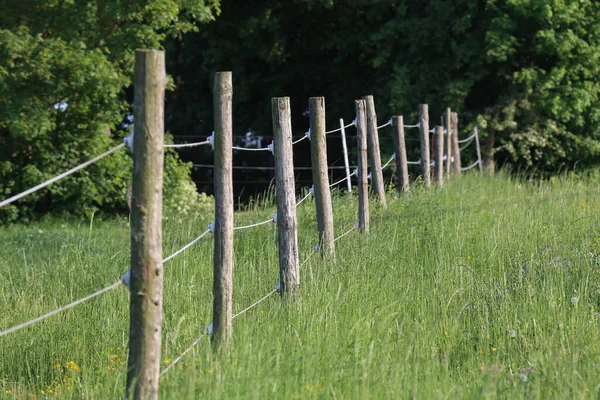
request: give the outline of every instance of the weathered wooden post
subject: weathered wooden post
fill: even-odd
[[[333,211],[329,186],[325,124],[325,101],[324,97],[311,97],[309,101],[310,131],[312,171],[317,222],[319,237],[318,249],[324,257],[332,256],[335,250],[334,241]]]
[[[452,144],[452,154],[454,158],[452,165],[452,169],[454,174],[459,175],[461,174],[461,159],[459,142],[458,127],[458,116],[456,112],[451,113],[450,125],[452,132],[451,138]]]
[[[478,132],[478,128],[476,127],[475,126],[474,130],[476,145],[476,149],[478,160],[479,172],[483,172],[482,158],[481,153],[480,142]],[[493,169],[492,167],[491,172],[493,175]]]
[[[442,186],[443,182],[444,160],[443,162],[444,144],[444,130],[443,126],[437,126],[435,129],[435,153],[434,174],[435,180],[438,185]]]
[[[409,189],[409,179],[405,139],[403,116],[394,116],[392,119],[392,133],[396,167],[397,185],[398,189],[407,192]]]
[[[423,182],[425,187],[430,187],[431,183],[430,176],[430,161],[429,138],[429,125],[428,104],[420,104],[419,107],[419,117],[420,139],[421,160],[422,176]]]
[[[349,163],[348,153],[346,140],[344,120],[340,118],[340,127],[342,143],[344,159],[345,170],[346,176],[346,181],[348,193],[351,193],[352,189],[351,190],[352,185],[351,181]]]
[[[233,265],[233,194],[232,171],[232,99],[233,93],[231,72],[216,72],[214,82],[213,100],[214,108],[214,187],[215,209],[214,236],[214,255],[213,259],[214,269],[213,294],[213,331],[211,339],[214,347],[218,349],[229,342],[231,336],[232,326]]]
[[[280,289],[283,298],[288,297],[296,292],[300,284],[298,256],[298,244],[295,187],[293,163],[293,153],[291,119],[291,113],[289,97],[272,98],[272,117],[274,136],[274,149],[277,202],[277,216],[276,220],[278,231],[280,278]]]
[[[367,176],[368,172],[367,155],[367,138],[366,115],[366,104],[365,100],[355,100],[356,118],[357,139],[358,155],[357,169],[358,187],[358,204],[359,230],[363,233],[368,233],[370,228],[369,213],[369,207],[368,184]]]
[[[373,95],[363,97],[366,103],[367,126],[368,148],[370,158],[371,176],[372,186],[377,202],[386,207],[385,189],[382,172],[382,167],[377,126],[377,118],[375,110]]]
[[[451,171],[452,149],[452,141],[451,134],[452,136],[451,121],[451,110],[448,106],[444,119],[444,126],[446,133],[446,179],[449,180]]]
[[[164,92],[167,81],[164,52],[156,50],[135,50],[134,104],[133,185],[131,217],[131,254],[129,351],[126,390],[126,396],[135,399],[157,399],[158,391],[161,345],[163,285],[162,240],[162,203],[164,152]]]

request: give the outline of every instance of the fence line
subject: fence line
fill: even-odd
[[[164,368],[160,373],[161,378],[188,353],[206,336],[211,334],[212,321],[204,330],[202,334],[196,339],[175,359]],[[245,308],[233,315],[232,320],[242,315],[258,305],[274,294],[279,291],[279,282],[275,287],[275,288],[253,303],[249,306]],[[356,225],[350,229],[333,240],[336,242],[356,229]],[[301,269],[315,253],[315,251],[311,251],[304,261],[300,264],[299,269]]]
[[[275,167],[263,166],[234,166],[230,167],[235,170],[235,169],[244,170],[275,170]],[[211,169],[215,167],[210,164],[192,164],[193,167],[202,168],[206,168]],[[294,167],[294,170],[305,171],[312,171],[312,167],[304,166]],[[345,166],[331,166],[327,168],[330,170],[341,170],[345,169]],[[356,166],[349,166],[352,168],[356,168]]]
[[[94,298],[111,290],[116,288],[122,284],[129,286],[130,278],[130,271],[128,271],[116,282],[91,294],[59,308],[42,315],[38,317],[5,330],[0,332],[0,337],[19,330],[36,323],[44,320],[63,311],[67,310]],[[193,240],[174,253],[164,259],[163,262],[164,264],[192,246],[205,236],[211,230],[207,230],[198,237]]]
[[[31,320],[0,332],[0,337],[27,327],[43,320],[51,316],[76,306],[116,288],[122,283],[129,285],[131,277],[131,269],[118,281],[98,291],[55,310],[49,312]],[[113,153],[127,144],[130,148],[133,141],[133,132],[123,143],[92,159],[72,169],[22,193],[12,197],[0,203],[0,207],[6,205],[55,182]],[[274,289],[247,307],[243,309],[231,317],[230,321],[254,308],[274,294],[281,290],[285,292],[287,283],[285,277]],[[205,335],[212,335],[212,322],[204,332],[181,354],[171,363],[159,373],[161,377],[183,358],[186,354],[194,348]],[[161,261],[164,263],[169,261],[185,251],[195,244],[210,232],[214,234],[214,221],[205,232],[163,260]],[[480,169],[482,164],[479,145],[479,137],[476,128],[472,136],[457,142],[462,143],[467,143],[460,149],[462,150],[468,146],[474,138],[477,142],[478,161],[466,168],[461,168],[462,172],[479,165]],[[210,144],[212,147],[214,143],[214,134],[205,141],[194,143],[172,144],[163,145],[164,147],[171,148],[180,148],[202,146]],[[379,147],[377,143],[377,159],[372,167],[380,175],[380,171],[390,165],[395,158],[394,154],[382,167],[379,158]],[[242,230],[252,228],[272,222],[277,222],[277,211],[271,219],[249,225],[233,227],[233,230]],[[245,151],[268,151],[274,154],[274,141],[270,145],[264,148],[252,148],[236,146],[231,146],[231,149]],[[421,121],[415,125],[404,125],[405,128],[420,128],[424,132],[428,131],[428,114],[425,119],[421,118]],[[319,249],[317,244],[304,261],[299,265],[298,270],[302,268]],[[325,132],[325,134],[328,134],[340,131],[344,132],[344,129],[351,126],[356,126],[356,122],[355,121],[345,126],[341,124],[340,128]],[[334,239],[334,243],[359,228],[358,224]],[[296,205],[297,207],[309,198],[314,192],[314,186],[309,191]],[[328,186],[330,188],[351,178],[351,176],[356,175],[356,171],[344,178]],[[297,140],[292,142],[292,146],[308,138],[310,141],[310,129],[306,135]],[[373,121],[373,127],[380,129],[393,124],[391,119],[383,125],[377,126]],[[444,159],[439,153],[431,164],[440,163],[439,159]],[[296,244],[294,265],[297,265],[297,244]],[[288,153],[281,157],[289,162],[291,158],[287,158]],[[408,162],[408,164],[422,164],[420,160],[415,162]],[[291,208],[293,217],[295,221],[295,208]],[[216,318],[217,324],[217,336],[219,331],[218,323],[219,319]],[[286,204],[282,210],[286,209],[292,204]],[[292,185],[290,196],[293,196],[293,187]],[[348,169],[347,165],[338,169]],[[265,169],[274,169],[271,167],[262,167]],[[428,155],[425,151],[425,160]],[[335,169],[335,167],[327,167],[330,169]],[[377,129],[373,133],[377,135]],[[291,135],[290,130],[286,134]],[[383,196],[383,202],[385,202],[385,196]],[[424,162],[425,166],[430,163]],[[239,167],[241,168],[250,169],[247,167]],[[434,132],[435,128],[430,131],[429,132]],[[296,285],[300,284],[298,279]],[[288,154],[292,147],[289,147]],[[288,141],[286,146],[290,146]],[[293,181],[293,173],[291,176]]]
[[[124,147],[126,143],[122,143],[105,152],[73,168],[46,181],[23,192],[0,202],[0,208],[1,208],[19,199],[37,191],[74,173],[90,165],[111,154]]]

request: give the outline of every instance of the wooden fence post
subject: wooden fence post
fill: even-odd
[[[430,171],[430,161],[429,138],[429,125],[428,104],[420,104],[419,107],[419,117],[420,139],[421,160],[422,176],[423,182],[425,187],[429,188],[431,184]]]
[[[343,149],[344,161],[346,176],[346,181],[348,193],[351,193],[352,189],[351,177],[350,176],[349,162],[347,146],[346,140],[344,120],[340,118],[340,127],[342,143]]]
[[[298,255],[298,245],[295,188],[293,161],[292,130],[291,125],[291,113],[289,97],[272,98],[272,115],[274,143],[275,172],[277,200],[277,220],[279,251],[280,281],[282,297],[289,297],[297,292],[300,282]]]
[[[314,189],[313,193],[315,198],[316,214],[319,237],[318,249],[324,257],[332,256],[335,250],[334,241],[333,213],[328,174],[327,151],[325,128],[325,101],[324,97],[311,97],[309,101],[310,131],[312,172]]]
[[[368,171],[367,156],[367,138],[366,115],[366,104],[365,100],[355,100],[356,118],[357,139],[358,155],[357,169],[358,187],[358,204],[359,230],[363,233],[368,233],[370,228],[369,213],[369,207],[368,184],[367,175]]]
[[[479,172],[483,172],[482,158],[481,154],[480,143],[478,132],[478,128],[476,126],[474,129],[476,145],[476,149],[478,160]],[[492,175],[493,173],[493,167],[492,169]]]
[[[442,186],[443,182],[444,162],[443,158],[444,148],[444,130],[443,126],[437,126],[435,129],[435,151],[434,174],[435,180],[438,185]]]
[[[459,141],[458,128],[458,116],[456,112],[451,113],[450,125],[452,132],[451,138],[452,142],[452,154],[454,158],[452,165],[453,173],[457,175],[461,175],[461,160],[460,147],[458,141]]]
[[[164,92],[167,81],[164,52],[156,50],[135,50],[134,104],[133,186],[131,218],[131,255],[129,351],[126,390],[126,395],[136,399],[157,399],[158,391],[161,345],[163,285],[162,238],[162,198],[164,151]]]
[[[446,179],[449,180],[451,171],[452,149],[452,141],[451,134],[452,136],[451,121],[451,109],[448,107],[446,110],[444,121],[444,126],[446,133]]]
[[[211,339],[215,349],[227,344],[230,340],[232,329],[233,262],[233,194],[232,171],[232,99],[233,93],[231,72],[217,72],[215,76],[213,97],[214,107],[214,188],[215,208],[214,245],[213,318],[213,333]]]
[[[382,167],[377,126],[377,118],[375,110],[373,95],[363,97],[366,103],[367,127],[368,145],[368,149],[370,157],[371,179],[376,200],[386,208],[385,188],[382,173]]]
[[[396,166],[397,184],[397,189],[406,192],[409,190],[409,179],[405,139],[403,116],[394,116],[392,119],[392,133]]]

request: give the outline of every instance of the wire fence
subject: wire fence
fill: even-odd
[[[86,296],[27,321],[1,331],[0,337],[13,333],[91,300],[117,288],[122,284],[129,287],[131,283],[131,269],[115,282]],[[133,141],[133,134],[124,139],[124,142],[89,160],[69,170],[25,191],[0,202],[0,208],[52,184],[114,153],[125,146],[132,147]],[[212,322],[203,330],[201,335],[197,338],[172,362],[165,367],[160,373],[161,378],[185,357],[204,337],[212,334]],[[204,232],[162,260],[163,264],[168,262],[195,245],[209,233],[214,233],[214,221]],[[280,284],[276,284],[275,288],[232,316],[232,320],[256,307],[280,290]],[[174,144],[165,144],[166,148],[183,148],[213,145],[215,135],[211,135],[207,140],[199,142]],[[237,226],[232,229],[238,231],[251,229],[277,221],[277,211],[274,216],[266,220],[246,225]],[[232,146],[232,149],[242,151],[268,151],[273,153],[273,143],[266,147],[254,148]],[[458,142],[463,145],[462,150],[476,140],[478,145],[478,133],[476,129],[472,135]],[[334,182],[328,186],[332,188],[356,175],[356,170],[350,174],[348,172],[345,177]],[[299,206],[309,199],[314,193],[314,186],[295,204]],[[318,246],[314,246],[299,267],[301,269],[318,250]],[[326,132],[326,134],[335,133],[356,125],[355,120],[351,123]],[[335,238],[334,243],[358,229],[358,225],[354,226]],[[476,162],[460,170],[465,171],[481,165],[480,155]],[[294,145],[310,138],[310,129],[305,135],[293,142]],[[395,154],[380,168],[386,169],[396,158]],[[376,128],[380,129],[392,125],[391,119]],[[404,125],[405,128],[419,128],[420,124]],[[421,164],[421,160],[407,162],[413,165]],[[271,169],[274,167],[255,167],[254,168]],[[328,167],[332,169],[342,169],[346,167]],[[198,165],[206,168],[213,167],[206,165]],[[249,167],[238,167],[248,169]]]

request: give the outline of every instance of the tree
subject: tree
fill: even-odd
[[[251,129],[267,135],[270,130],[268,112],[270,96],[291,95],[295,132],[305,132],[307,121],[303,115],[308,96],[325,95],[329,126],[335,126],[339,117],[352,118],[352,100],[366,94],[374,94],[380,119],[402,113],[408,121],[415,121],[418,103],[429,103],[432,121],[436,121],[447,105],[459,112],[463,131],[479,124],[490,167],[495,161],[522,166],[534,166],[553,172],[563,165],[589,165],[596,162],[600,150],[599,105],[600,3],[589,0],[388,0],[368,1],[332,0],[293,0],[288,2],[250,0],[243,3],[224,1],[218,23],[210,24],[201,32],[184,35],[170,44],[173,49],[186,47],[180,58],[170,60],[184,87],[194,88],[170,102],[170,125],[175,133],[203,135],[211,131],[209,77],[214,70],[234,70],[234,120],[239,134]],[[382,145],[387,146],[390,139],[384,136]]]
[[[3,198],[22,191],[100,153],[121,140],[130,126],[126,116],[130,114],[134,48],[159,48],[166,37],[197,30],[197,23],[209,22],[219,10],[218,0],[195,1],[181,0],[131,1],[125,2],[50,0],[28,1],[4,0],[0,17],[0,127],[0,192]],[[70,178],[51,185],[48,189],[29,196],[15,206],[0,210],[0,219],[13,219],[19,216],[32,216],[40,212],[69,212],[80,214],[97,210],[119,210],[125,207],[125,191],[130,169],[129,157],[124,152],[115,154]]]

